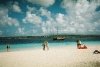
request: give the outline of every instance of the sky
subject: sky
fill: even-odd
[[[58,34],[75,35],[100,35],[100,0],[0,0],[0,36],[37,36],[54,35]]]

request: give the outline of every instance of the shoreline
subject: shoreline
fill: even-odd
[[[12,48],[8,49],[11,51],[7,51],[10,52],[15,52],[24,51],[28,51],[39,50],[43,50],[43,49],[42,45],[41,47],[37,47],[33,48],[35,47],[31,48],[21,48],[23,49],[19,48],[14,48],[16,49]],[[49,46],[50,50],[55,49],[63,49],[63,48],[67,50],[68,49],[77,49],[77,45],[76,47],[76,45],[68,45],[64,46],[66,45],[62,46],[61,45],[59,46]],[[88,49],[92,50],[97,49],[99,50],[100,45],[85,45],[89,48],[87,49],[78,49],[79,50],[90,50]],[[0,52],[0,53],[7,52],[6,47],[5,50],[1,51]]]

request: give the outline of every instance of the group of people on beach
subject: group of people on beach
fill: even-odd
[[[77,42],[77,49],[87,49],[87,46],[83,44],[82,44],[80,40],[75,41]],[[48,41],[44,41],[45,42],[42,44],[44,52],[46,50],[49,50]],[[96,50],[92,53],[95,54],[100,54],[100,51],[98,50]]]
[[[87,46],[82,44],[80,40],[77,40],[77,48],[80,49],[87,49]],[[48,41],[44,41],[43,45],[42,43],[43,49],[44,50],[49,50]]]
[[[80,40],[75,41],[77,42],[77,49],[87,49],[87,46],[83,44],[82,44]],[[44,52],[45,50],[49,50],[48,41],[44,41],[42,45],[43,47]],[[99,53],[100,55],[100,51],[98,50],[96,50],[92,53],[97,54]],[[7,44],[7,48],[6,46],[7,50],[8,53],[10,48],[10,45]]]
[[[77,40],[77,48],[80,49],[87,49],[87,46],[82,44],[80,40]],[[93,54],[100,54],[100,51],[98,50],[94,50]]]

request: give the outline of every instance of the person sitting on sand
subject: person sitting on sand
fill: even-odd
[[[80,43],[82,42],[79,40],[77,40],[77,48],[80,49],[86,49],[88,48],[84,45]]]
[[[49,50],[48,43],[47,41],[44,41],[43,45],[42,43],[43,49],[43,50],[47,50],[45,49]]]

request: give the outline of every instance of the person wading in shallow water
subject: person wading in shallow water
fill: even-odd
[[[47,41],[44,41],[43,45],[42,43],[43,49],[44,50],[49,50],[48,43]]]
[[[10,46],[11,45],[7,45],[6,49],[7,47],[7,52],[9,52]]]

